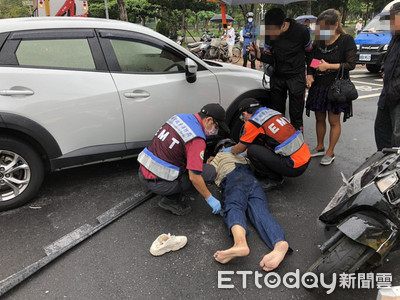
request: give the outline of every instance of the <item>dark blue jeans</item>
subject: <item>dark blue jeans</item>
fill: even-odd
[[[245,229],[247,235],[249,232],[246,222],[246,211],[250,221],[256,229],[262,239],[269,248],[273,249],[275,244],[281,241],[285,241],[285,234],[283,229],[269,211],[266,197],[261,185],[254,176],[249,166],[241,164],[236,164],[236,168],[224,178],[221,184],[223,204],[223,217],[230,233],[232,225],[239,225]]]

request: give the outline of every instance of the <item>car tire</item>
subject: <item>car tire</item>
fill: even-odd
[[[379,73],[381,69],[381,66],[379,65],[367,64],[366,67],[369,72],[374,73]]]
[[[44,167],[43,162],[35,149],[28,144],[18,139],[7,137],[0,137],[0,211],[2,211],[18,207],[30,201],[37,193],[43,181],[44,175]]]
[[[230,127],[230,136],[235,142],[239,142],[239,140],[243,132],[244,128],[244,122],[240,119],[240,115],[239,112],[236,112],[231,122]]]

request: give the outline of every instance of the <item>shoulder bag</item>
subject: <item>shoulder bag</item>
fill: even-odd
[[[330,87],[328,93],[328,99],[330,102],[334,102],[339,104],[343,104],[357,99],[358,97],[358,93],[354,85],[349,78],[345,78],[344,73],[344,67],[342,63],[339,68],[338,73],[334,82]]]

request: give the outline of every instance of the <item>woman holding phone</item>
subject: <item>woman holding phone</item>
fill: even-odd
[[[342,27],[340,12],[334,9],[327,9],[318,16],[316,26],[316,37],[313,49],[313,58],[308,69],[307,84],[309,91],[306,106],[306,113],[309,117],[311,111],[315,111],[316,123],[317,145],[311,151],[311,157],[323,156],[320,162],[321,165],[329,165],[335,160],[334,149],[340,137],[341,131],[341,126],[340,117],[343,112],[343,122],[352,116],[352,103],[339,104],[328,101],[328,92],[336,77],[341,65],[344,69],[345,76],[349,77],[349,71],[355,68],[356,62],[356,46],[354,40],[350,35],[346,34]],[[326,121],[327,117],[330,126],[329,135],[329,146],[326,150],[324,144],[325,135],[327,130]]]

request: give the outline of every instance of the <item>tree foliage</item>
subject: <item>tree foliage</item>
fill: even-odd
[[[29,17],[31,14],[30,9],[29,7],[22,4],[23,0],[0,0],[0,18],[6,18],[25,17]]]
[[[207,25],[209,20],[213,15],[221,12],[219,4],[202,0],[107,0],[110,19],[122,19],[118,4],[124,2],[128,21],[145,25],[146,20],[153,18],[161,19],[165,21],[173,32],[180,30],[186,30],[186,22],[194,23],[197,31],[200,23]],[[311,10],[312,14],[317,15],[326,9],[331,8],[338,9],[344,17],[348,15],[351,20],[361,15],[366,20],[381,11],[388,2],[388,0],[319,0],[311,2]],[[26,17],[31,15],[30,7],[22,5],[23,0],[0,0],[0,18]],[[257,4],[247,4],[249,5],[229,6],[226,7],[227,13],[233,17],[239,26],[244,23],[246,13],[251,11],[258,15],[261,6]],[[89,10],[89,16],[103,18],[105,18],[105,9],[104,0],[88,0]],[[296,2],[283,7],[289,17],[307,14],[307,2]],[[279,5],[264,4],[264,12],[270,8]]]

